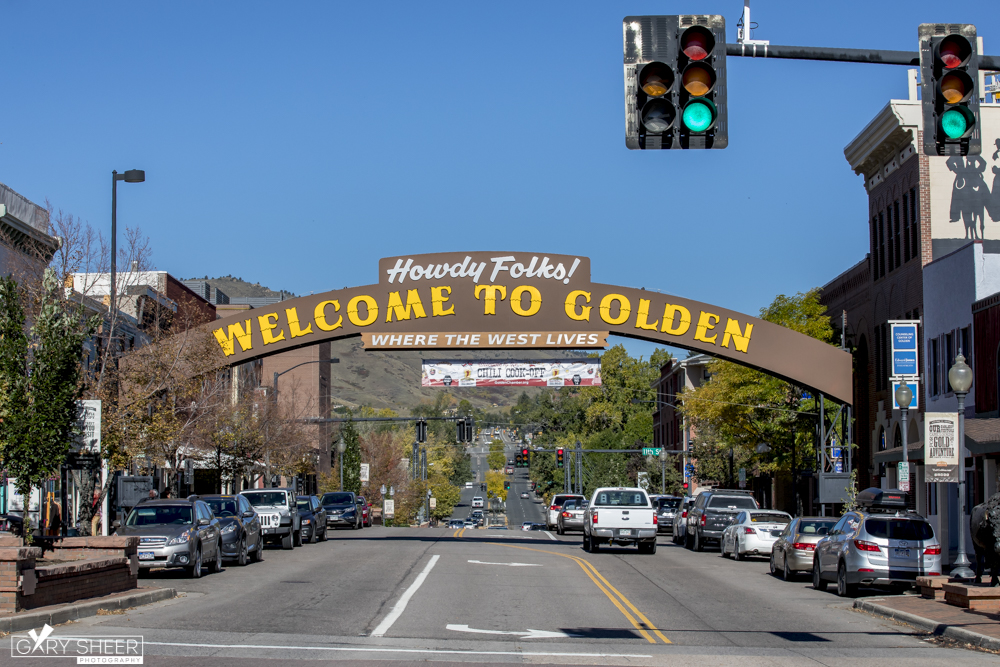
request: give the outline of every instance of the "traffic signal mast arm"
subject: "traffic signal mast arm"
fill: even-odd
[[[787,59],[796,59],[900,65],[915,67],[920,65],[919,51],[904,51],[795,46],[786,46],[766,44],[740,44],[726,44],[726,56]],[[1000,71],[1000,56],[979,55],[979,70]]]

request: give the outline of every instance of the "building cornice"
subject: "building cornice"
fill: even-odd
[[[845,157],[855,174],[865,174],[866,181],[881,171],[883,164],[908,145],[913,145],[916,139],[915,131],[918,127],[920,111],[919,101],[891,100],[844,149]]]

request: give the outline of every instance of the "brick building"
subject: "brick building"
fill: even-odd
[[[691,441],[694,437],[694,429],[676,408],[683,399],[683,391],[697,388],[709,377],[706,364],[712,359],[708,355],[691,353],[686,359],[672,359],[660,368],[660,377],[653,383],[656,390],[656,410],[653,415],[653,446],[665,448],[669,450],[685,450],[683,457],[673,457],[678,467],[683,471],[687,465],[696,463],[689,453]],[[689,478],[685,473],[684,480],[689,484],[688,492],[692,494],[697,482],[696,477]]]

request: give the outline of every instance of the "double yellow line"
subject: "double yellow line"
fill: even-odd
[[[607,581],[591,563],[579,557],[551,551],[536,549],[520,546],[496,543],[490,543],[498,546],[526,550],[555,555],[573,560],[581,567],[588,576],[649,643],[657,643],[654,635],[666,644],[672,643],[662,632],[653,625],[645,615],[641,612],[619,591]]]
[[[454,538],[459,538],[463,536],[465,531],[467,530],[467,527],[464,527],[460,529],[456,529],[452,536]]]

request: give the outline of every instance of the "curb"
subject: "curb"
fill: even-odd
[[[1000,638],[992,637],[958,627],[952,626],[906,612],[877,604],[866,599],[859,599],[854,602],[853,607],[858,610],[906,623],[936,636],[943,636],[964,643],[991,650],[1000,650]]]
[[[56,609],[47,611],[23,612],[7,617],[0,617],[0,632],[8,633],[38,628],[46,624],[53,626],[82,618],[98,615],[99,610],[115,610],[150,604],[176,597],[176,589],[165,588],[163,589],[150,589],[108,599],[79,603],[70,603]]]

